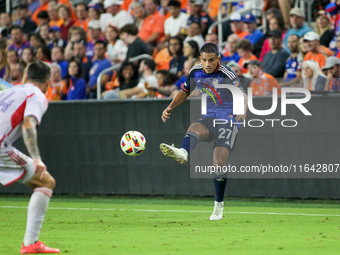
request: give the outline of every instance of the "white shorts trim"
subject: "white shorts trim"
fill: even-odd
[[[35,167],[32,159],[13,147],[11,149],[5,152],[1,151],[0,154],[0,183],[5,186],[7,186],[15,182],[25,183],[32,178],[35,172]]]

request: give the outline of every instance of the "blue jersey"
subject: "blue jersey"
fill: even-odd
[[[286,60],[286,64],[285,69],[287,73],[287,78],[286,76],[285,82],[287,82],[297,77],[297,72],[300,71],[301,73],[303,59],[302,58],[301,54],[299,54],[294,58],[291,57],[291,56]]]
[[[224,64],[219,64],[215,72],[211,74],[206,74],[203,68],[202,63],[194,66],[191,70],[187,79],[182,88],[186,93],[190,93],[192,91],[197,87],[202,94],[207,94],[207,114],[203,117],[212,117],[216,119],[225,119],[229,121],[232,120],[235,122],[235,117],[233,114],[233,98],[231,93],[229,89],[221,88],[216,88],[216,85],[221,84],[233,85],[241,89],[244,94],[244,91],[239,80],[237,76],[230,68],[223,65]]]

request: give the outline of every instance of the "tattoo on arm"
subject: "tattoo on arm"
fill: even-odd
[[[37,122],[35,118],[31,117],[25,117],[22,127],[23,139],[29,153],[32,158],[40,158],[40,154],[37,142],[37,129],[36,131]]]

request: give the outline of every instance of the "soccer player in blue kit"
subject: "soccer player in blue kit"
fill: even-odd
[[[195,147],[199,141],[203,141],[207,142],[214,141],[214,147],[213,160],[215,168],[225,166],[230,153],[232,151],[239,128],[237,124],[231,125],[230,122],[241,122],[245,120],[247,108],[247,97],[236,74],[229,68],[220,63],[220,56],[218,46],[213,43],[207,43],[200,49],[200,58],[201,64],[196,65],[192,68],[186,81],[183,86],[183,88],[163,112],[162,117],[163,122],[166,122],[170,117],[172,110],[184,102],[195,88],[198,88],[202,94],[208,92],[207,88],[212,92],[218,92],[213,96],[222,103],[215,104],[215,99],[207,96],[207,114],[203,118],[192,123],[182,141],[181,147],[179,148],[162,143],[160,149],[164,155],[170,157],[182,164],[188,162],[188,155]],[[223,218],[224,196],[227,182],[227,178],[221,178],[222,172],[214,178],[215,190],[215,202],[213,212],[209,220],[219,220]],[[244,114],[237,115],[233,115],[233,98],[230,90],[223,88],[216,88],[216,84],[225,84],[237,86],[243,92],[245,109]],[[221,119],[229,121],[226,124],[215,126],[214,119]]]

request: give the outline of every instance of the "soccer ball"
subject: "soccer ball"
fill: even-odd
[[[120,144],[121,146],[122,151],[127,155],[132,156],[137,156],[141,154],[145,149],[146,141],[145,137],[139,132],[137,131],[128,131],[122,136]]]

